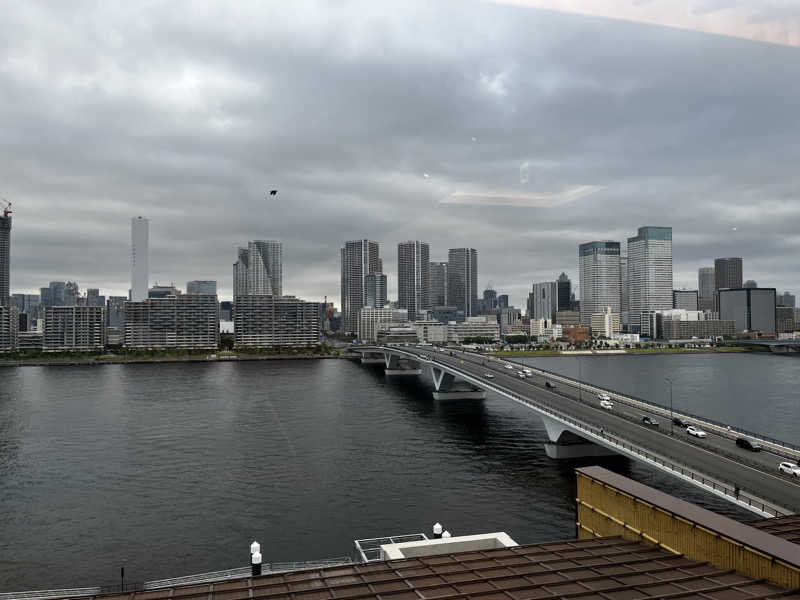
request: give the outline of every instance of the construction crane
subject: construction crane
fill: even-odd
[[[3,205],[3,217],[8,217],[9,214],[12,214],[11,206],[11,202],[2,197],[0,197],[0,204]]]

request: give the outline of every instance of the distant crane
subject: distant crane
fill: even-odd
[[[8,217],[9,214],[12,214],[11,206],[11,202],[2,197],[0,197],[0,204],[4,205],[3,208],[3,217]]]

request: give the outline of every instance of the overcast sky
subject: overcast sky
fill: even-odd
[[[236,248],[251,239],[279,239],[284,247],[284,292],[309,299],[340,298],[339,248],[344,240],[366,237],[380,242],[391,297],[396,297],[396,246],[400,240],[419,239],[431,243],[431,260],[446,260],[448,247],[474,246],[479,252],[479,287],[489,284],[521,307],[533,281],[552,280],[563,270],[577,281],[577,244],[598,239],[624,240],[643,225],[673,226],[675,287],[697,288],[697,270],[720,256],[743,256],[745,280],[800,292],[800,53],[797,2],[716,0],[519,1],[503,3],[437,2],[161,2],[47,2],[0,0],[0,194],[13,202],[11,291],[34,292],[52,280],[77,280],[82,290],[98,286],[104,294],[126,294],[130,284],[130,218],[140,214],[150,219],[150,282],[184,284],[190,279],[217,279],[222,297],[230,297]]]

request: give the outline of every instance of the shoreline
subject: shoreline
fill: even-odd
[[[192,356],[183,358],[175,357],[168,357],[162,358],[154,357],[107,359],[99,360],[95,357],[64,359],[43,360],[39,358],[23,359],[8,361],[0,361],[0,367],[55,366],[95,366],[127,364],[195,363],[240,362],[274,360],[338,359],[351,357],[344,354],[340,355],[322,354],[313,354],[295,355],[288,354],[284,355],[242,355],[211,358]]]

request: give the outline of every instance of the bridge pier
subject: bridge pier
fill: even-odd
[[[432,365],[431,372],[435,389],[432,396],[437,400],[483,400],[486,396],[486,391],[466,381],[457,381],[454,375]]]
[[[385,375],[389,376],[406,375],[421,375],[422,371],[418,362],[412,360],[407,358],[402,358],[398,355],[386,352],[384,356],[386,368],[385,371]]]
[[[375,352],[362,352],[360,360],[361,364],[384,364],[385,360],[383,353]]]
[[[544,415],[540,415],[545,426],[550,442],[545,443],[545,450],[548,457],[552,459],[571,459],[585,457],[613,456],[617,453],[604,447],[589,441],[573,433],[561,423]]]

